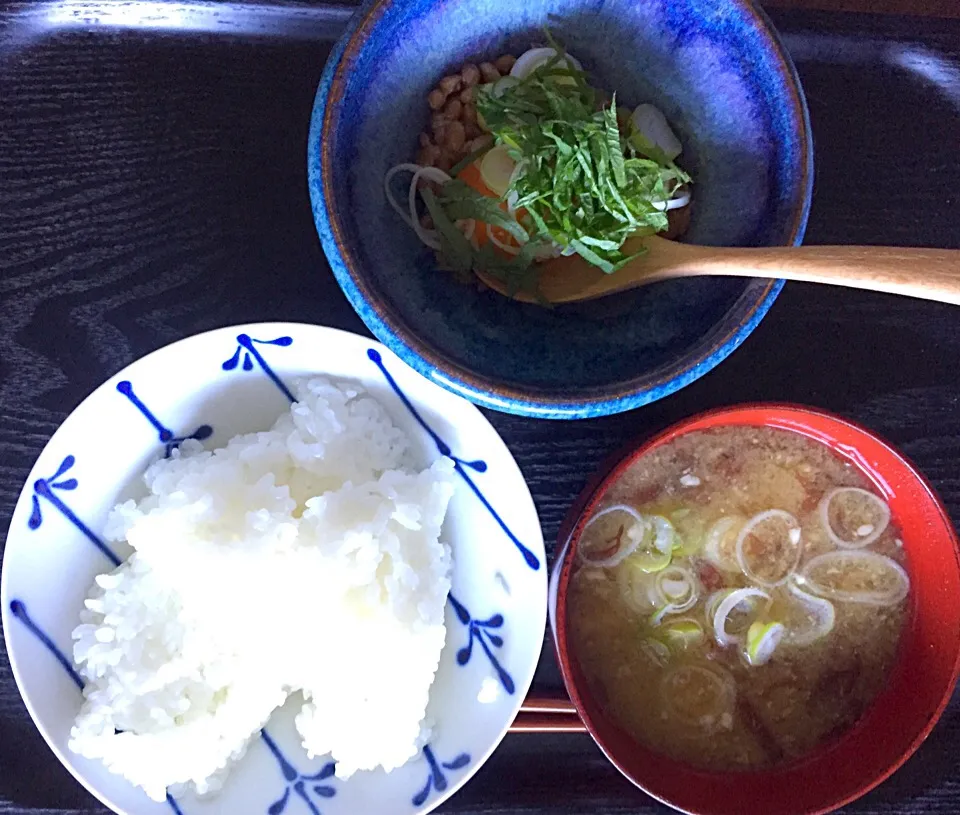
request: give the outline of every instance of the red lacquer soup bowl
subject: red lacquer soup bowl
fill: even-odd
[[[551,617],[565,686],[585,725],[607,757],[629,779],[652,796],[680,810],[699,815],[809,815],[827,812],[855,799],[879,784],[906,761],[930,732],[951,696],[960,666],[960,566],[957,538],[943,505],[923,476],[897,451],[865,429],[839,417],[805,407],[786,405],[749,405],[718,410],[683,421],[632,450],[594,480],[570,512],[560,536],[561,548],[551,582]],[[912,598],[897,660],[885,686],[863,717],[844,735],[803,759],[766,770],[722,773],[702,771],[642,746],[618,727],[591,695],[568,639],[567,592],[583,527],[607,490],[636,459],[685,433],[729,426],[769,426],[800,434],[824,444],[863,471],[889,503],[893,520],[901,529]]]

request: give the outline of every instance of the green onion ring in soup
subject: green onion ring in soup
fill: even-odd
[[[762,767],[801,757],[848,728],[869,707],[894,661],[911,591],[898,532],[885,502],[863,475],[817,441],[777,428],[728,427],[688,433],[655,447],[620,472],[606,495],[611,503],[588,522],[567,595],[570,647],[588,681],[602,685],[607,713],[640,743],[698,767],[721,771]],[[588,536],[627,518],[636,532],[625,547]],[[821,693],[838,674],[848,678],[843,695]]]

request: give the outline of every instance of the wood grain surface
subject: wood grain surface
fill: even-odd
[[[90,3],[0,3],[0,530],[4,529],[30,466],[55,428],[89,391],[133,359],[181,337],[221,325],[260,320],[301,320],[366,333],[325,264],[311,219],[304,169],[308,117],[319,74],[343,15],[300,5],[230,4],[217,19],[197,6],[166,27],[162,13],[146,21],[130,12],[89,17]],[[565,511],[600,459],[627,441],[705,408],[747,400],[791,400],[850,415],[900,446],[935,483],[955,520],[960,518],[960,309],[936,303],[790,283],[764,322],[728,362],[674,396],[639,411],[598,420],[553,423],[488,414],[514,453],[533,492],[549,543]],[[816,143],[817,181],[807,242],[960,247],[960,21],[804,12],[774,12],[807,90]],[[471,782],[441,810],[466,815],[646,815],[668,811],[623,780],[585,735],[511,735]],[[107,812],[62,769],[29,721],[4,653],[0,651],[0,815],[72,815]],[[844,811],[864,815],[960,813],[960,703],[956,697],[930,738],[896,776]],[[536,679],[539,690],[560,687],[552,650],[546,646]]]
[[[955,0],[762,0],[762,5],[768,9],[788,9],[823,10],[827,11],[936,17],[956,19],[960,18],[960,4]]]

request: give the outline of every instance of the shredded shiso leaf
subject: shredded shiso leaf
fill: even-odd
[[[564,50],[546,33],[557,55],[522,79],[480,86],[476,108],[485,127],[518,164],[505,198],[517,220],[500,207],[497,199],[485,197],[461,182],[446,183],[432,202],[447,214],[438,221],[434,205],[427,204],[441,237],[441,253],[453,269],[475,268],[498,276],[519,287],[530,281],[529,268],[537,252],[556,248],[574,252],[606,273],[613,273],[641,253],[625,254],[623,244],[632,235],[652,234],[669,228],[665,205],[676,188],[691,181],[688,175],[633,132],[622,133],[617,120],[616,96],[606,105],[603,94],[589,85],[585,74],[564,61]],[[470,217],[507,231],[521,247],[518,256],[504,259],[488,245],[478,249],[452,235],[453,222]]]

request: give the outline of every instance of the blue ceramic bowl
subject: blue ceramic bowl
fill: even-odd
[[[348,299],[375,335],[421,374],[488,408],[544,418],[579,418],[625,411],[666,396],[706,373],[739,346],[764,316],[782,287],[782,280],[702,279],[664,282],[629,294],[551,310],[521,304],[460,284],[435,268],[433,258],[385,201],[382,178],[391,166],[414,158],[419,133],[428,126],[427,93],[445,73],[463,64],[543,44],[545,24],[584,65],[599,86],[615,92],[626,106],[650,100],[664,111],[685,144],[681,162],[696,179],[689,242],[711,245],[790,245],[802,242],[812,190],[812,147],[807,110],[796,72],[769,21],[749,0],[375,0],[357,15],[328,63],[315,100],[308,149],[309,185],[315,221],[326,255]]]

